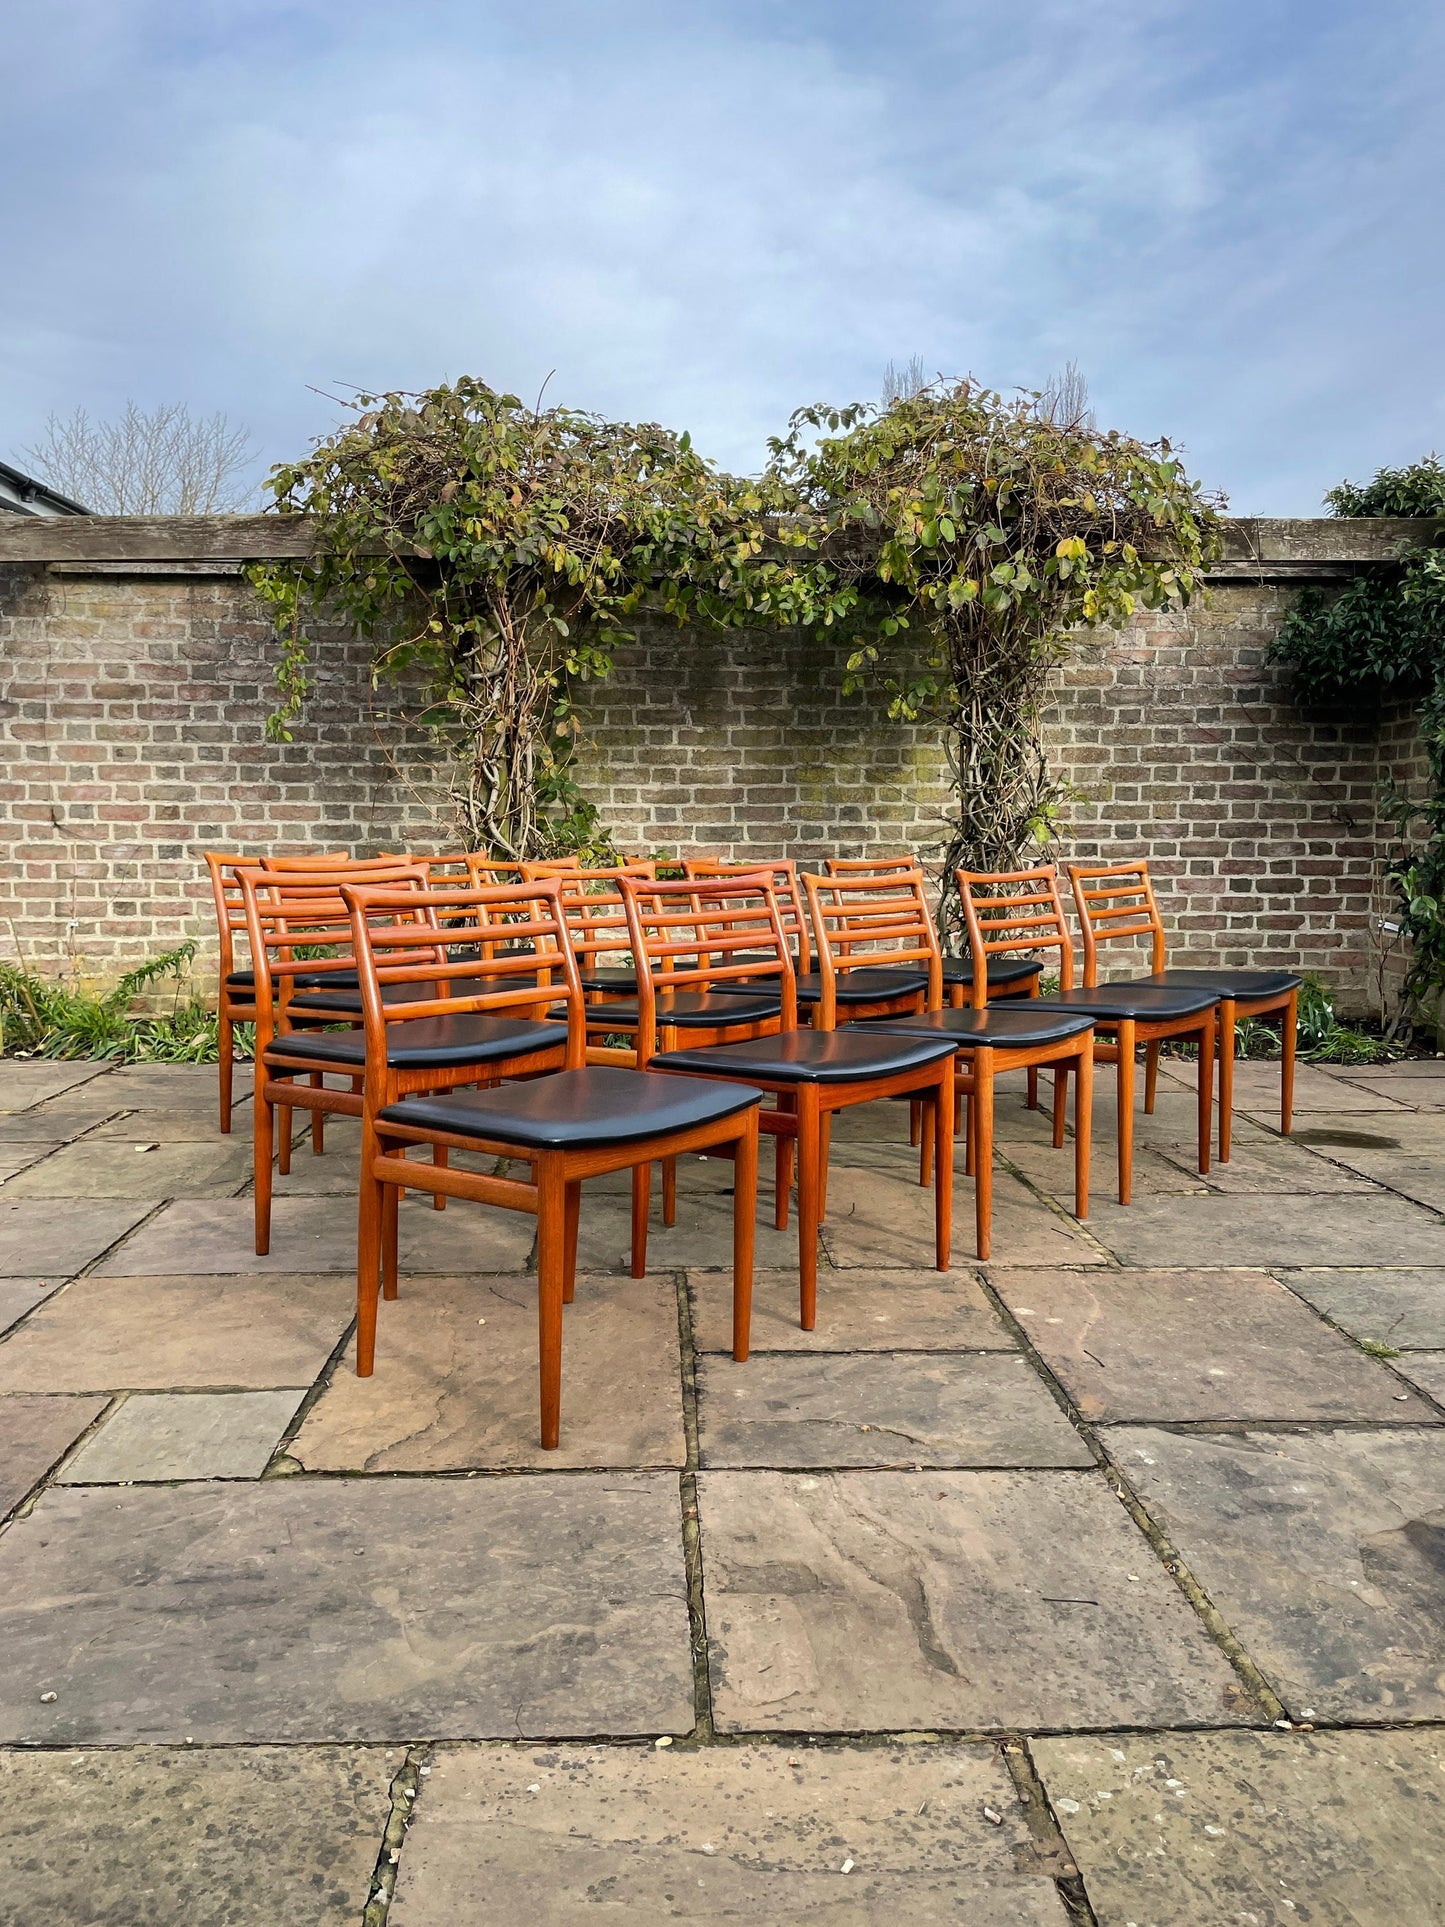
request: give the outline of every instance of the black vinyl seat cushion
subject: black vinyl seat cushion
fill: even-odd
[[[694,1070],[706,1074],[790,1083],[838,1083],[886,1077],[927,1065],[951,1055],[957,1047],[954,1039],[913,1037],[857,1025],[833,1031],[795,1030],[735,1043],[718,1043],[656,1054],[651,1063],[658,1069]]]
[[[1002,1049],[1024,1049],[1064,1042],[1094,1028],[1091,1016],[1038,1007],[1032,999],[1002,1007],[991,1004],[981,1010],[948,1008],[937,1011],[868,1020],[858,1028],[866,1032],[884,1032],[903,1035],[953,1038],[956,1047],[981,1046]]]
[[[763,1093],[736,1083],[722,1083],[607,1066],[574,1069],[492,1090],[406,1098],[380,1112],[380,1121],[540,1149],[583,1149],[638,1141],[696,1128],[736,1114],[760,1102]]]
[[[298,987],[326,987],[334,989],[356,988],[360,982],[355,970],[344,970],[336,972],[298,975],[291,981]],[[249,969],[229,972],[225,980],[227,989],[234,991],[254,991],[256,982],[255,971]]]
[[[1148,1022],[1172,1021],[1208,1011],[1217,1000],[1217,994],[1209,988],[1190,986],[1167,986],[1134,980],[1102,983],[1091,988],[1078,987],[1058,991],[1033,1001],[1040,1007],[1077,1012],[1104,1022],[1114,1018]]]
[[[289,1007],[292,1011],[358,1017],[363,1013],[362,991],[357,987],[305,991],[292,997]],[[442,980],[447,996],[460,998],[533,987],[537,981],[537,973],[518,972],[513,974]],[[432,1001],[436,996],[435,979],[414,983],[388,983],[381,986],[383,1004]],[[554,982],[549,991],[554,992],[562,986]]]
[[[637,979],[635,970],[620,968],[589,969],[579,966],[579,978],[583,992],[604,992],[610,994],[635,995],[637,991]]]
[[[860,967],[837,975],[835,997],[840,1007],[879,1003],[928,991],[927,971],[901,967]],[[819,972],[798,974],[796,981],[798,1003],[803,1006],[817,1005],[822,1000],[822,978]],[[716,994],[737,994],[745,989],[745,982],[716,985]],[[780,981],[775,978],[761,977],[751,981],[754,987]]]
[[[1025,984],[1041,977],[1044,965],[1040,962],[1023,958],[999,957],[988,961],[987,980],[991,990]],[[943,962],[943,982],[945,987],[960,986],[971,987],[974,981],[974,965],[971,957],[944,957]]]
[[[1217,968],[1174,968],[1137,980],[1150,985],[1202,987],[1212,989],[1216,996],[1249,1002],[1270,998],[1282,998],[1302,985],[1302,976],[1287,971]]]
[[[767,990],[755,991],[750,995],[731,994],[723,996],[721,986],[717,992],[657,992],[656,1017],[658,1025],[682,1028],[720,1028],[770,1020],[782,1015],[781,997]],[[631,999],[589,1006],[588,1027],[630,1029],[639,1024],[639,1001]]]
[[[396,1069],[448,1069],[488,1065],[505,1059],[558,1048],[566,1044],[567,1032],[564,1026],[471,1014],[404,1020],[388,1026],[388,1063]],[[266,1064],[278,1068],[332,1068],[352,1072],[363,1069],[366,1061],[365,1034],[359,1030],[289,1033],[276,1038],[264,1053]]]

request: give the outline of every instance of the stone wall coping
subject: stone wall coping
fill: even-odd
[[[138,572],[157,573],[167,565],[191,565],[180,573],[194,573],[197,565],[226,564],[228,573],[244,562],[305,557],[312,548],[314,525],[308,517],[267,514],[248,516],[178,517],[0,517],[0,563],[46,564],[69,570],[99,564],[107,573],[130,566]],[[1360,565],[1390,561],[1403,544],[1415,543],[1445,531],[1445,524],[1431,519],[1358,518],[1249,518],[1226,518],[1226,553],[1214,573],[1227,578],[1326,580]]]

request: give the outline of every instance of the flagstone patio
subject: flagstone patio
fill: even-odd
[[[584,1194],[579,1285],[566,1324],[562,1450],[539,1450],[529,1224],[463,1204],[402,1206],[402,1296],[381,1308],[376,1376],[352,1371],[354,1125],[338,1121],[279,1184],[271,1256],[251,1253],[247,1104],[228,1142],[214,1128],[214,1069],[5,1063],[0,1074],[0,1920],[30,1927],[588,1921],[970,1922],[970,1927],[1232,1927],[1445,1922],[1445,1061],[1303,1072],[1295,1138],[1278,1138],[1276,1068],[1239,1065],[1234,1157],[1204,1178],[1194,1169],[1187,1084],[1165,1074],[1155,1117],[1140,1117],[1133,1206],[1111,1201],[1111,1080],[1099,1080],[1095,1204],[1086,1226],[1071,1219],[1072,1161],[1008,1088],[1001,1092],[993,1264],[970,1264],[971,1188],[960,1176],[954,1272],[931,1271],[931,1213],[896,1105],[849,1115],[836,1139],[814,1334],[797,1329],[792,1236],[761,1225],[753,1359],[729,1358],[730,1167],[713,1159],[684,1167],[677,1228],[652,1223],[649,1278],[626,1277],[626,1182]]]

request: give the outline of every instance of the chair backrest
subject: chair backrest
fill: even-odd
[[[1059,950],[1060,988],[1073,988],[1073,948],[1054,871],[1050,866],[1009,873],[955,871],[973,959],[972,1002],[980,1010],[988,1002],[987,961],[990,955],[1015,951]]]
[[[916,858],[911,853],[895,857],[849,858],[827,857],[824,862],[825,873],[830,876],[869,875],[874,876],[905,875],[920,867]]]
[[[799,883],[796,862],[787,859],[761,860],[755,863],[702,857],[686,859],[683,866],[686,878],[698,880],[744,876],[766,875],[771,881],[785,935],[792,949],[796,971],[800,975],[808,975],[813,969],[812,945],[804,894]]]
[[[699,984],[758,982],[760,988],[779,991],[782,1029],[797,1029],[796,981],[790,946],[772,881],[764,871],[735,876],[695,880],[650,881],[626,877],[620,880],[638,983],[639,1018],[636,1039],[636,1063],[643,1068],[656,1050],[657,990]]]
[[[942,957],[920,869],[881,878],[802,875],[816,941],[821,996],[812,1018],[816,1027],[830,1030],[836,1026],[836,978],[853,970],[924,965],[928,975],[927,1008],[936,1010],[942,1006]]]
[[[580,1068],[585,1061],[584,1005],[579,977],[557,880],[474,888],[448,884],[415,892],[377,881],[343,883],[341,890],[351,921],[351,942],[361,989],[367,1052],[367,1103],[386,1101],[386,1025],[404,1020],[462,1014],[516,1016],[533,1013],[541,1002],[565,1005],[567,1029],[566,1069]],[[475,962],[440,954],[440,961],[417,954],[415,921],[446,933],[450,942],[470,926],[482,931],[512,919],[525,924],[534,946],[529,953],[501,953],[487,966],[487,989],[448,988],[476,975]],[[415,984],[416,999],[385,1000],[387,987]]]
[[[1098,981],[1098,947],[1106,942],[1150,939],[1151,972],[1158,973],[1165,968],[1165,931],[1145,861],[1117,865],[1068,865],[1067,869],[1078,914],[1084,949],[1084,985],[1092,988]]]
[[[235,872],[237,868],[254,864],[257,859],[245,855],[206,851],[204,855],[211,885],[218,927],[219,973],[223,996],[227,978],[235,968],[234,946],[236,933],[246,928],[244,899]]]
[[[308,873],[331,874],[342,872],[361,874],[385,872],[395,869],[398,864],[424,865],[427,860],[406,855],[383,855],[372,858],[352,858],[342,852],[314,855],[263,855],[257,860],[257,867],[267,872],[304,874]]]
[[[291,873],[244,866],[234,872],[243,900],[248,937],[255,966],[255,996],[258,1052],[285,1022],[296,977],[303,975],[324,987],[325,979],[354,969],[352,912],[341,894],[344,885],[362,881],[353,869]],[[408,939],[419,960],[434,966],[447,963],[447,952],[436,926],[413,909],[429,881],[423,865],[392,865],[388,870],[369,869],[365,881],[391,885],[413,911],[406,920],[412,933]]]
[[[609,955],[614,963],[631,952],[631,939],[619,883],[620,878],[655,879],[655,863],[650,860],[637,860],[612,868],[570,868],[549,860],[522,865],[526,882],[556,880],[574,954],[581,970],[605,967]]]
[[[500,887],[524,881],[524,866],[519,862],[501,859],[485,852],[471,852],[457,860],[465,865],[469,888],[474,889]]]

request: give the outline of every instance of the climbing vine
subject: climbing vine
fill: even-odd
[[[1385,699],[1417,701],[1428,778],[1423,795],[1413,793],[1392,778],[1383,785],[1382,807],[1397,836],[1387,858],[1385,876],[1396,902],[1396,919],[1411,948],[1403,989],[1406,1010],[1427,1015],[1445,992],[1445,469],[1433,454],[1418,464],[1380,471],[1368,485],[1341,484],[1326,495],[1327,505],[1338,515],[1431,519],[1420,540],[1406,542],[1395,561],[1368,570],[1333,597],[1313,588],[1305,590],[1283,626],[1272,653],[1275,660],[1289,667],[1296,697],[1306,704],[1376,708]]]
[[[880,682],[895,720],[934,719],[941,728],[953,778],[955,813],[942,874],[944,931],[957,924],[954,869],[1015,869],[1053,835],[1062,789],[1048,767],[1039,725],[1049,679],[1081,628],[1123,623],[1137,610],[1188,604],[1219,545],[1218,504],[1191,481],[1168,443],[1146,444],[1078,422],[1056,423],[1031,394],[1007,398],[967,380],[933,384],[881,408],[803,408],[771,452],[779,489],[796,497],[820,533],[819,560],[834,571],[829,614],[854,632],[846,686]]]

